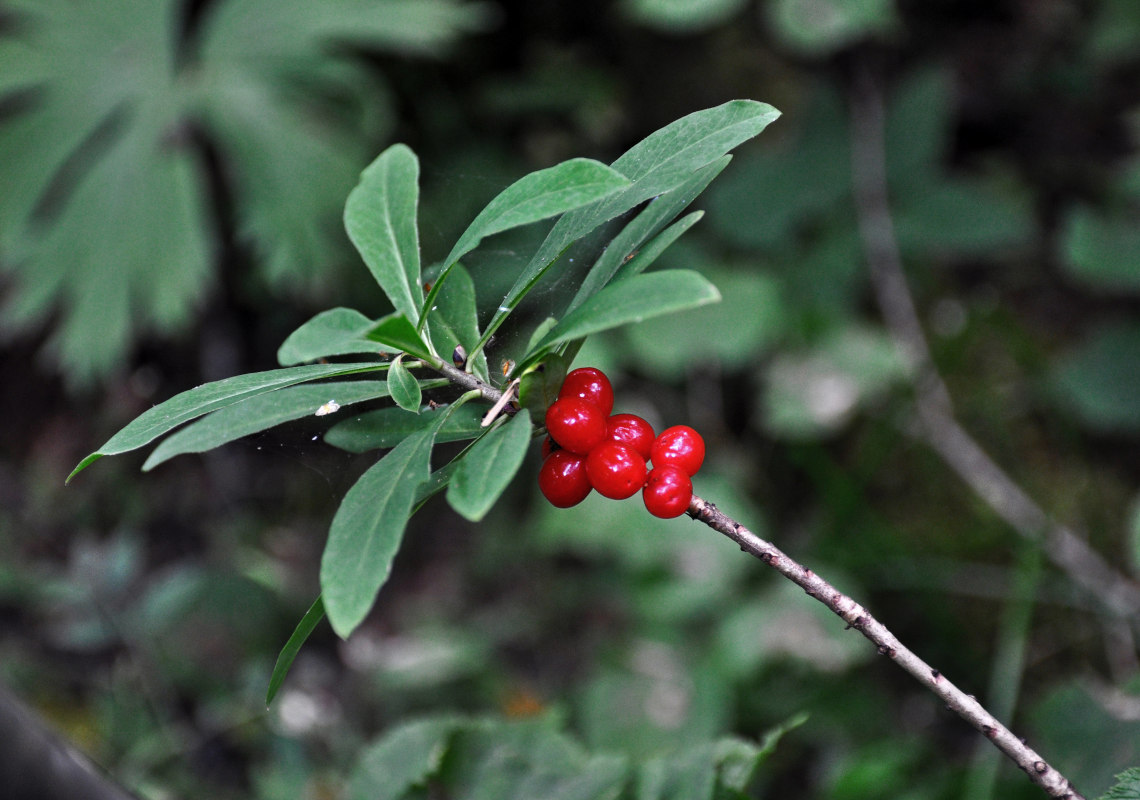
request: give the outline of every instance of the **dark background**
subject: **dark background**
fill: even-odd
[[[498,2],[428,55],[414,47],[329,39],[294,63],[283,53],[272,83],[322,135],[349,137],[350,177],[393,140],[409,143],[422,163],[421,236],[425,265],[442,255],[483,204],[515,177],[573,156],[611,160],[673,118],[741,96],[770,102],[784,113],[695,203],[707,216],[662,261],[703,271],[726,296],[722,306],[591,341],[577,363],[602,365],[615,380],[619,406],[665,424],[695,424],[711,447],[696,489],[857,597],[924,658],[985,702],[1093,797],[1140,757],[1134,629],[996,515],[933,450],[914,435],[914,377],[899,363],[869,280],[851,181],[851,107],[864,77],[884,99],[890,204],[911,294],[963,426],[1027,494],[1128,576],[1138,568],[1140,388],[1140,161],[1140,16],[1131,2],[692,2],[687,19],[669,21],[668,3]],[[452,710],[520,716],[552,711],[591,749],[648,755],[731,732],[752,738],[803,710],[810,715],[762,768],[755,796],[855,798],[1038,797],[1038,791],[1004,762],[993,779],[987,744],[835,619],[713,534],[685,520],[654,524],[634,505],[597,502],[563,513],[544,506],[525,470],[484,525],[470,526],[437,501],[416,516],[374,614],[347,643],[318,627],[271,710],[261,700],[277,652],[316,593],[320,550],[338,500],[376,455],[350,456],[318,441],[324,427],[308,420],[140,474],[141,454],[104,459],[65,489],[62,482],[77,462],[149,405],[206,381],[276,367],[276,348],[292,329],[322,308],[345,304],[379,317],[385,302],[339,232],[339,204],[318,206],[325,238],[289,277],[274,273],[268,254],[298,228],[257,219],[257,201],[345,195],[333,169],[319,188],[285,160],[276,187],[243,170],[263,145],[189,113],[176,146],[195,154],[208,210],[200,232],[208,247],[198,291],[169,301],[183,316],[160,332],[144,323],[96,364],[99,321],[72,329],[69,358],[57,355],[68,302],[47,290],[38,318],[17,324],[12,309],[47,281],[38,250],[71,207],[48,192],[32,224],[0,239],[6,339],[0,354],[0,553],[0,678],[45,720],[144,797],[336,798],[363,743],[414,714]],[[541,231],[496,239],[470,263],[488,305]],[[2,135],[36,107],[49,82],[0,102],[0,175],[50,145]],[[170,37],[179,68],[191,73],[212,13],[239,0],[177,5]],[[52,22],[0,5],[7,40],[35,39]],[[335,61],[376,82],[305,82]],[[77,281],[97,242],[54,252]],[[50,176],[44,186],[65,199],[82,178]],[[68,164],[99,162],[99,135]],[[132,306],[136,322],[155,309]]]

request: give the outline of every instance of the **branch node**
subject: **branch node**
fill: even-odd
[[[1046,762],[1038,760],[1033,765],[1034,770],[1039,774],[1045,774],[1049,769],[1048,765]]]
[[[932,668],[931,673],[932,677],[936,682],[940,680],[942,676],[940,671],[936,668]]]

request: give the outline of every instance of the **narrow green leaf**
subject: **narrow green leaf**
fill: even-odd
[[[558,322],[557,318],[553,317],[546,317],[533,329],[525,352],[527,355],[531,354],[539,343],[543,341],[547,334]]]
[[[601,200],[629,186],[631,182],[618,171],[591,159],[575,158],[552,167],[528,174],[504,190],[485,207],[460,237],[444,261],[444,268],[429,294],[425,307],[425,316],[454,264],[466,254],[474,250],[485,237],[555,216]]]
[[[622,280],[644,272],[665,250],[705,216],[703,211],[696,211],[687,215],[668,227],[645,244],[627,261],[622,264],[614,280]]]
[[[450,358],[458,345],[462,346],[467,353],[473,353],[479,338],[476,289],[470,275],[461,263],[456,263],[451,270],[451,277],[445,289],[437,295],[428,314],[430,337],[436,352],[445,358]],[[485,354],[479,352],[471,360],[467,369],[488,383],[489,378]]]
[[[538,348],[547,347],[627,324],[639,322],[648,318],[695,307],[718,301],[721,297],[715,286],[697,272],[686,270],[665,270],[636,276],[610,285],[592,297],[567,316],[549,332]]]
[[[384,449],[393,447],[408,436],[431,427],[443,413],[445,409],[426,409],[417,414],[398,408],[383,408],[354,416],[332,427],[325,435],[324,442],[350,452],[360,453],[375,449]],[[439,430],[436,437],[437,442],[461,441],[474,438],[484,431],[480,424],[484,410],[472,407],[460,409],[450,416]]]
[[[447,500],[454,510],[474,523],[482,519],[498,499],[521,466],[531,439],[531,421],[529,413],[524,409],[516,414],[510,421],[490,431],[477,441],[462,458],[451,480],[447,493]]]
[[[406,145],[398,144],[388,148],[363,171],[359,183],[349,195],[344,212],[344,220],[346,231],[377,281],[397,311],[403,313],[413,324],[418,323],[423,297],[420,281],[420,264],[417,220],[419,164],[415,154]]]
[[[118,454],[142,447],[167,432],[184,423],[215,410],[254,396],[304,382],[323,378],[378,371],[388,366],[374,363],[354,363],[350,364],[323,364],[294,367],[242,375],[203,385],[181,393],[159,405],[147,410],[117,433],[95,452],[83,459],[67,478],[68,482],[78,473],[102,456]]]
[[[320,312],[291,333],[279,348],[277,358],[281,366],[290,366],[327,357],[363,353],[391,353],[392,349],[372,340],[366,339],[363,334],[373,325],[373,321],[357,310],[341,307]]]
[[[398,406],[406,411],[418,414],[422,396],[419,384],[404,364],[402,355],[393,360],[389,371],[388,382],[393,399]]]
[[[401,312],[395,312],[374,322],[372,326],[361,332],[367,339],[384,344],[417,357],[429,360],[433,358],[429,347],[420,336],[412,322]]]
[[[653,133],[617,159],[611,166],[634,182],[629,188],[562,216],[510,290],[483,335],[479,346],[484,346],[506,317],[568,246],[606,221],[628,211],[647,200],[677,188],[688,181],[692,173],[718,159],[735,146],[757,135],[779,116],[779,112],[767,104],[748,100],[738,100],[688,115]]]
[[[390,386],[382,379],[310,384],[285,388],[251,397],[215,411],[166,438],[150,455],[141,468],[147,471],[179,454],[204,452],[240,438],[304,416],[335,413],[335,409],[364,401],[388,396]],[[445,385],[448,381],[442,380],[436,385]]]
[[[280,652],[270,678],[265,702],[267,707],[271,704],[286,677],[299,650],[325,614],[321,596],[318,596],[299,622]]]
[[[608,284],[623,266],[638,257],[640,248],[667,225],[705,189],[724,169],[731,160],[731,155],[726,155],[695,171],[685,183],[673,190],[656,198],[624,228],[609,244],[585,277],[577,293],[567,308],[568,312],[573,310],[586,299]]]
[[[383,457],[358,480],[346,494],[334,517],[321,563],[320,581],[326,612],[335,632],[344,639],[359,625],[373,605],[377,594],[390,573],[392,562],[401,542],[418,488],[430,475],[429,461],[435,432],[429,429],[409,436]]]
[[[459,463],[459,459],[457,458],[433,472],[427,481],[420,485],[415,498],[413,512],[414,513],[433,496],[448,486]],[[445,441],[437,436],[436,442]]]

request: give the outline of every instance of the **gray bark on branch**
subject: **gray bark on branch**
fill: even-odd
[[[822,603],[876,646],[880,654],[889,658],[945,702],[946,706],[981,733],[1028,775],[1029,779],[1052,797],[1067,800],[1086,800],[1066,778],[986,710],[973,696],[963,692],[938,670],[929,665],[899,641],[895,635],[852,598],[843,594],[827,581],[785,554],[774,545],[762,539],[700,497],[694,496],[687,512],[692,518],[727,536],[739,545],[741,550],[757,558],[803,589],[807,595]]]

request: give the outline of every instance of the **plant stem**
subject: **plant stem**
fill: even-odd
[[[789,557],[772,544],[762,539],[700,497],[694,495],[687,514],[732,539],[742,550],[759,559],[802,588],[811,597],[822,603],[876,646],[879,653],[888,657],[944,701],[948,707],[980,732],[1027,774],[1031,781],[1041,787],[1049,796],[1069,800],[1086,800],[1067,779],[987,711],[974,697],[963,692],[938,670],[934,669],[901,643],[894,634],[854,600],[840,592],[826,580]]]
[[[478,391],[483,399],[493,404],[501,402],[503,397],[502,392],[489,384],[485,383],[475,376],[442,360],[436,362],[424,361],[425,366],[438,372],[453,382],[468,390]]]

